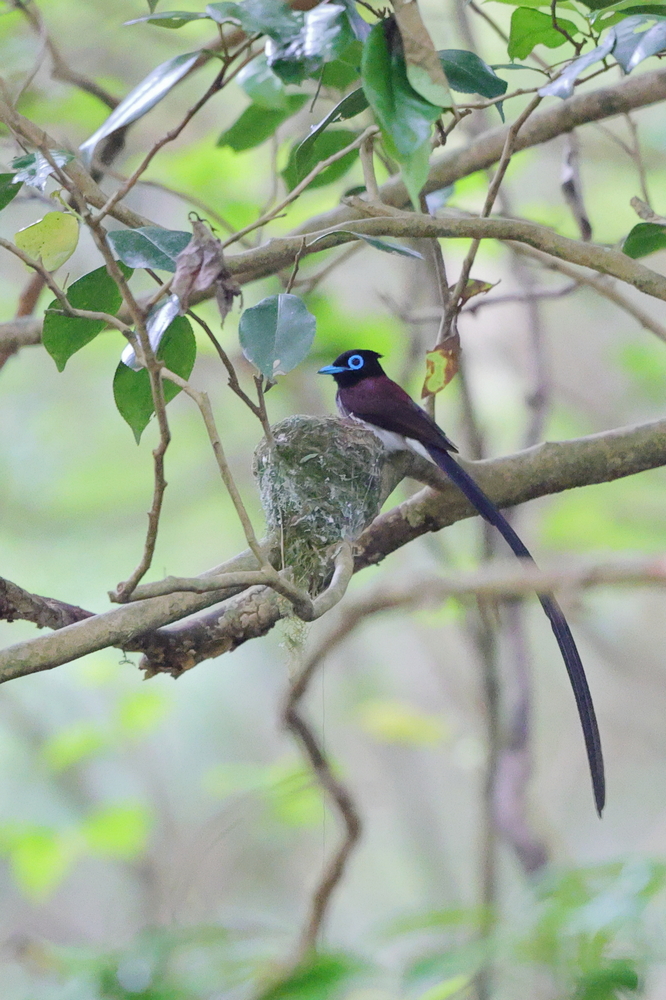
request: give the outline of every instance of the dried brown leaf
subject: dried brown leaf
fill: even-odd
[[[394,0],[395,17],[402,41],[408,79],[412,87],[424,98],[438,107],[453,107],[453,101],[446,76],[433,42],[423,21],[416,0]]]
[[[204,293],[213,289],[223,323],[232,306],[234,298],[242,292],[226,266],[221,243],[202,220],[197,219],[192,223],[193,233],[192,240],[176,258],[176,272],[171,286],[172,292],[180,298],[182,313],[187,311],[191,297],[196,293]]]

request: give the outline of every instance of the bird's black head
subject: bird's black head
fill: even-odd
[[[354,385],[364,379],[373,376],[380,376],[384,374],[378,359],[383,355],[371,350],[349,350],[338,356],[333,363],[320,369],[318,374],[331,374],[339,386],[344,388]]]

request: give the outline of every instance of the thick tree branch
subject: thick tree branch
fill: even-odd
[[[42,328],[43,320],[32,316],[24,316],[0,323],[0,353],[13,354],[23,346],[36,345],[41,343]]]
[[[28,620],[41,628],[60,629],[75,622],[92,617],[94,613],[64,602],[30,593],[8,580],[0,578],[0,620],[11,622],[17,620]]]
[[[622,428],[564,442],[546,442],[509,456],[467,464],[477,481],[499,507],[507,507],[572,488],[607,482],[666,464],[666,419],[627,428]],[[386,555],[426,532],[438,530],[476,513],[457,489],[449,484],[439,492],[427,488],[377,518],[361,537],[357,546],[356,570],[381,561]]]
[[[210,620],[181,624],[176,635],[151,631],[217,604],[228,593],[176,594],[144,600],[117,608],[56,632],[14,645],[0,653],[0,681],[54,667],[107,646],[150,651],[150,655],[169,646],[171,662],[187,653],[188,665],[237,646],[248,639],[268,632],[282,615],[279,596],[262,588],[254,588],[232,599],[209,616],[216,622],[213,636]],[[666,419],[563,442],[545,443],[503,458],[467,464],[483,488],[499,507],[508,507],[570,488],[606,482],[666,464]],[[474,511],[453,485],[446,484],[437,492],[428,488],[379,517],[363,532],[356,545],[355,571],[374,564],[418,536],[474,515]],[[255,558],[249,553],[242,553],[223,568],[236,571],[258,569]],[[196,633],[207,651],[204,655],[192,645]],[[160,665],[168,669],[167,655]],[[219,566],[210,574],[224,571]]]
[[[533,113],[516,137],[515,152],[546,142],[579,126],[613,117],[666,99],[666,69],[658,69],[588,93],[581,93],[563,102],[558,100],[551,108]],[[300,246],[302,235],[342,226],[362,217],[358,210],[343,205],[312,219],[292,232],[290,238],[272,240],[258,248],[226,259],[231,272],[241,285],[272,274],[293,263],[296,242]],[[502,126],[483,133],[461,149],[451,150],[434,159],[424,191],[431,192],[496,163],[501,156],[509,126]],[[29,144],[37,148],[57,148],[59,143],[0,99],[0,118]],[[65,169],[91,206],[102,208],[108,198],[79,162],[73,160]],[[410,202],[407,193],[399,178],[392,178],[380,187],[381,201],[387,206],[404,207]],[[157,224],[118,204],[112,213],[116,219],[131,227]],[[442,236],[476,238],[480,232],[473,227],[464,232],[464,224],[454,231],[454,223],[472,223],[476,220],[437,220],[451,224]],[[524,239],[525,243],[552,254],[552,247],[541,241],[541,236],[551,231],[536,225],[531,235],[536,242]],[[510,236],[484,230],[481,238],[522,239],[520,235]],[[566,260],[593,268],[597,265],[589,258],[583,260],[565,255]],[[331,246],[347,241],[340,237],[325,245]],[[596,247],[602,253],[616,253]],[[493,224],[502,220],[486,220]]]
[[[387,236],[404,238],[494,239],[525,244],[554,257],[613,276],[656,298],[666,300],[666,277],[648,268],[619,251],[595,244],[585,243],[562,236],[547,227],[523,220],[503,218],[474,218],[453,216],[438,218],[393,210],[394,214],[356,220],[344,231],[334,228],[315,233],[303,251],[304,255],[354,240],[353,232],[374,237]],[[245,251],[227,259],[229,269],[240,284],[266,276],[290,264],[302,238],[292,236],[272,240],[255,250]]]
[[[666,68],[639,75],[635,75],[617,84],[574,96],[565,101],[554,99],[555,103],[546,110],[532,114],[517,136],[514,151],[518,152],[546,142],[579,126],[616,116],[666,99]],[[500,160],[510,125],[487,130],[460,149],[448,150],[433,160],[423,193],[428,193],[447,186],[477,171],[489,168]],[[342,206],[310,220],[293,232],[293,236],[342,224],[359,216],[347,207]],[[381,202],[396,207],[403,207],[409,205],[409,197],[402,181],[397,177],[392,177],[380,187]]]

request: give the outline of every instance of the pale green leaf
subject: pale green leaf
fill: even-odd
[[[45,269],[52,272],[56,270],[69,259],[77,247],[79,235],[79,223],[77,217],[67,212],[49,212],[39,221],[19,231],[15,237],[16,246],[34,259],[41,260]]]

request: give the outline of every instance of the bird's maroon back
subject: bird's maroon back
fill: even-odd
[[[457,453],[457,449],[435,422],[400,386],[385,375],[378,375],[365,378],[353,385],[339,387],[337,395],[339,409],[345,414],[367,422],[380,428],[418,441],[424,445]]]

